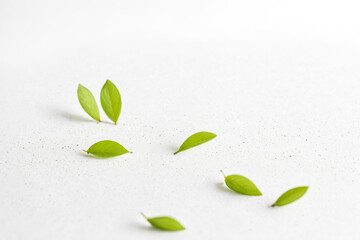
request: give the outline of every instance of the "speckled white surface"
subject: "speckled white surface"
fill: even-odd
[[[0,79],[1,83],[0,168],[0,240],[99,239],[221,239],[225,238],[252,239],[359,239],[360,205],[360,147],[360,52],[359,17],[357,1],[258,1],[247,3],[240,1],[59,1],[19,1],[1,0],[0,5]],[[107,122],[98,124],[87,116],[78,103],[76,92],[78,82],[88,87],[99,101],[100,90],[106,79],[111,79],[118,87],[122,95],[123,107],[118,126],[112,125],[101,109],[101,118]],[[102,139],[113,139],[135,153],[107,160],[100,160],[84,155],[81,150]],[[263,193],[263,197],[248,197],[235,194],[224,187],[220,168],[229,174],[234,173],[245,175],[254,181]],[[187,227],[186,231],[170,233],[153,230],[141,216],[140,210],[151,216],[168,215],[176,217]],[[219,135],[213,141],[177,155],[172,154],[186,137],[202,129]],[[310,185],[308,193],[296,203],[277,209],[269,207],[284,190],[301,185]]]

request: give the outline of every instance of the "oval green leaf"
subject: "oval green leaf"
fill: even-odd
[[[180,223],[176,220],[170,217],[165,217],[167,216],[161,217],[148,218],[142,213],[141,213],[154,228],[155,226],[155,228],[167,231],[176,231],[185,230],[185,227]]]
[[[287,191],[279,197],[277,201],[272,205],[273,207],[278,206],[283,206],[291,203],[297,200],[303,196],[307,191],[309,187],[307,186],[301,186],[303,187],[298,187],[291,189]]]
[[[194,147],[209,141],[216,137],[217,135],[213,133],[203,131],[194,134],[187,138],[180,147],[179,150],[174,153],[175,154]]]
[[[116,86],[109,80],[108,79],[102,88],[100,96],[101,101],[101,105],[104,111],[109,118],[116,124],[120,114],[122,105],[121,98],[120,94]]]
[[[225,176],[225,175],[222,170],[221,171],[225,178],[225,182],[228,187],[232,190],[236,192],[244,195],[255,196],[261,196],[262,194],[255,184],[247,178],[243,176],[237,175],[233,175]]]
[[[100,118],[99,110],[95,99],[92,93],[85,87],[80,84],[79,83],[77,91],[78,99],[82,107],[88,115],[94,119],[95,120],[99,122],[101,121]]]
[[[127,153],[133,153],[126,149],[121,145],[118,143],[114,141],[108,140],[104,140],[94,144],[86,151],[85,152],[89,154],[92,154],[99,157],[108,158],[118,156]]]

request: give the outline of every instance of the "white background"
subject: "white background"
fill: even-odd
[[[360,239],[360,146],[360,18],[358,1],[228,0],[76,1],[30,1],[0,0],[0,111],[0,240],[100,239],[239,239]],[[106,79],[112,80],[120,90],[123,106],[118,125],[113,126],[100,108],[101,116],[105,122],[98,124],[85,114],[78,102],[76,93],[78,82],[88,87],[99,101],[100,90]],[[134,153],[106,160],[85,156],[81,150],[102,139],[116,140]],[[249,197],[236,194],[225,188],[220,169],[229,174],[241,174],[253,180],[263,193],[263,197]],[[139,213],[141,211],[150,216],[171,215],[188,228],[181,232],[163,232],[152,229]],[[172,154],[189,135],[202,130],[214,132],[219,136],[210,142],[177,155]],[[281,208],[269,207],[285,190],[301,185],[310,185],[309,191],[301,200]]]

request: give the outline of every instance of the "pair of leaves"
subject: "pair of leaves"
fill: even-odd
[[[86,152],[93,155],[106,158],[118,156],[126,153],[130,152],[123,147],[123,146],[116,142],[109,140],[105,140],[96,143],[91,146]],[[212,139],[216,137],[216,135],[212,133],[208,132],[199,132],[194,134],[187,139],[185,141],[181,146],[180,148],[175,154],[177,153],[201,144],[211,140]]]
[[[194,134],[187,138],[180,147],[179,150],[174,153],[175,154],[181,152],[199,145],[209,141],[216,137],[217,135],[213,133],[209,132],[202,131]]]
[[[116,124],[120,114],[121,110],[122,103],[120,94],[116,86],[108,79],[101,90],[100,98],[102,107],[107,116]],[[85,111],[90,116],[95,120],[99,122],[101,121],[98,107],[95,99],[92,93],[85,87],[79,84],[77,93],[79,101],[82,107]]]
[[[88,154],[92,154],[98,157],[107,158],[118,156],[127,153],[133,153],[126,149],[120,144],[114,141],[108,140],[104,140],[93,144],[87,151],[83,150]]]
[[[164,217],[158,217],[150,218],[146,217],[143,213],[140,214],[155,228],[167,231],[176,231],[185,230],[185,227],[180,223],[176,220],[170,217],[162,216]]]
[[[227,176],[223,173],[222,169],[221,171],[225,178],[225,182],[228,187],[232,190],[236,192],[244,195],[255,196],[261,196],[262,194],[255,184],[247,178],[243,176],[237,175],[231,175]],[[306,186],[302,187],[299,187],[291,189],[286,192],[279,197],[278,200],[271,206],[283,206],[291,203],[297,200],[303,196],[309,188]]]

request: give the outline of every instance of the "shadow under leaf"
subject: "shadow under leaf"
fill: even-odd
[[[233,191],[227,187],[224,183],[220,182],[216,184],[216,188],[221,191],[224,192],[229,193],[235,195],[239,195],[239,194]]]
[[[79,115],[70,113],[63,110],[62,110],[56,109],[58,110],[53,110],[53,114],[60,117],[70,121],[84,122],[88,122],[97,123],[95,124],[103,123],[107,124],[114,125],[114,123],[106,121],[97,122],[97,121],[92,119],[92,118]]]

